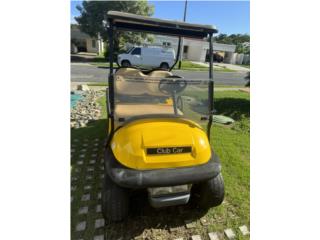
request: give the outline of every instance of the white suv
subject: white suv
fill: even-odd
[[[133,65],[138,66],[151,67],[156,68],[154,67],[159,67],[164,69],[168,69],[174,64],[175,60],[175,54],[174,49],[170,48],[152,47],[133,47],[127,51],[127,53],[118,55],[118,62],[121,66],[126,67],[132,66]]]

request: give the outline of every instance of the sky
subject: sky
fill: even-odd
[[[250,1],[192,1],[188,0],[186,22],[193,23],[214,25],[219,29],[219,33],[230,34],[246,34],[244,33],[250,34]],[[184,7],[185,1],[149,1],[149,3],[154,5],[155,9],[153,17],[174,20],[183,20]],[[75,6],[81,4],[81,1],[71,1],[71,22],[75,23],[73,17],[80,15]]]

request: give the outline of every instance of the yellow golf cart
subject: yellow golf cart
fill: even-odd
[[[164,20],[114,11],[108,11],[106,24],[109,38],[109,49],[110,69],[107,92],[108,134],[105,153],[105,176],[102,194],[102,211],[107,222],[124,220],[128,214],[130,197],[133,190],[142,189],[148,192],[150,205],[156,208],[175,205],[186,204],[192,199],[197,203],[200,208],[207,209],[221,204],[224,197],[224,185],[221,173],[221,167],[219,158],[210,145],[209,141],[213,115],[213,93],[214,85],[213,78],[212,35],[218,31],[211,26]],[[179,37],[178,49],[175,63],[167,70],[159,68],[151,69],[144,69],[134,66],[120,67],[115,71],[113,64],[113,48],[114,35],[115,31],[134,31]],[[210,60],[209,79],[186,79],[171,72],[179,58],[180,51],[181,37],[194,38],[209,41]]]

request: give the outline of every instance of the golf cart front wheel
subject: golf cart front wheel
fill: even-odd
[[[212,207],[218,206],[219,205],[223,202],[224,196],[224,183],[221,172],[217,176],[205,182],[199,184],[198,187],[198,198],[197,205],[201,208],[206,210]]]
[[[110,178],[106,172],[105,176],[102,193],[102,213],[105,219],[106,223],[122,221],[126,218],[128,214],[128,210],[129,198],[127,189],[125,189],[115,184]]]

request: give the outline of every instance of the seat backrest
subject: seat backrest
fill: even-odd
[[[150,72],[148,75],[148,76],[153,77],[158,77],[165,78],[173,75],[171,72],[163,70],[157,70]]]
[[[116,76],[120,76],[127,77],[125,76],[132,77],[143,77],[148,76],[143,73],[143,72],[138,69],[134,68],[127,67],[125,68],[119,68],[115,74]]]
[[[158,87],[159,83],[158,81],[147,81],[153,78],[164,78],[172,75],[172,73],[163,70],[159,70],[153,71],[147,75],[143,73],[138,69],[132,68],[120,68],[115,74],[115,89],[118,94],[129,95],[142,95],[147,94],[157,96],[167,96],[160,92]],[[126,80],[126,77],[131,78],[137,77],[140,80],[134,81]],[[147,80],[144,83],[143,79]]]

